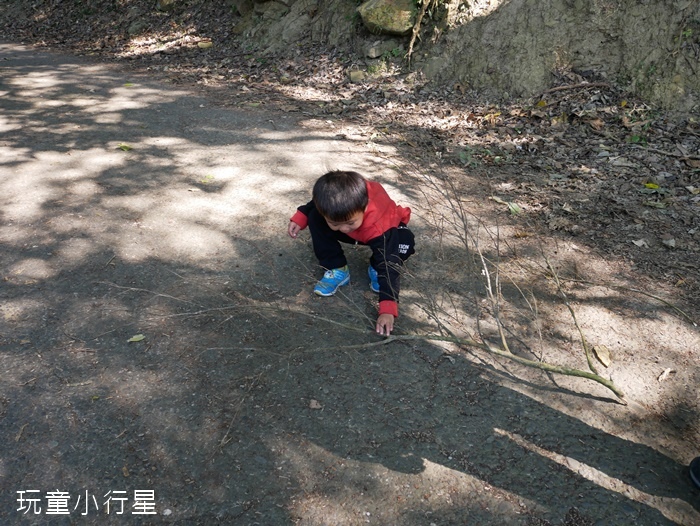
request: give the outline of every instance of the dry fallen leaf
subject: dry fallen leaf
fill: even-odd
[[[603,365],[607,368],[612,362],[611,354],[608,348],[604,345],[597,345],[592,348],[596,357],[600,362]]]
[[[508,206],[509,212],[513,215],[519,214],[522,210],[520,206],[513,202],[508,202],[496,196],[492,196],[488,199],[490,199],[496,202],[496,203]]]
[[[550,229],[555,230],[567,230],[573,227],[573,223],[569,220],[565,218],[561,217],[552,217],[547,223]]]
[[[588,120],[588,124],[595,130],[599,131],[603,129],[605,127],[605,123],[602,119],[598,118],[595,118]]]
[[[317,410],[322,409],[322,405],[316,400],[315,399],[311,399],[309,404],[309,408],[312,409]]]

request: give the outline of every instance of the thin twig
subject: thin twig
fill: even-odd
[[[24,430],[29,424],[27,423],[25,424],[23,424],[20,429],[15,438],[15,442],[19,442],[24,432]]]
[[[568,85],[555,87],[542,92],[542,95],[555,92],[567,90],[578,89],[582,89],[594,87],[610,87],[610,84],[602,82],[591,83],[586,82],[573,85]]]
[[[588,365],[590,370],[597,375],[599,374],[594,364],[592,356],[586,339],[582,329],[579,324],[574,310],[571,306],[567,296],[563,290],[557,273],[546,255],[545,256],[545,261],[553,276],[559,293],[562,297],[564,303],[569,311],[573,321],[579,333],[582,345]]]
[[[239,401],[233,416],[230,422],[226,432],[224,436],[221,440],[219,444],[219,448],[222,448],[230,442],[229,435],[235,422],[240,414],[243,404],[248,396],[252,390],[258,383],[260,379],[265,373],[263,372],[253,377],[252,376],[252,380],[248,386],[246,390],[245,394]]]
[[[105,284],[109,286],[123,290],[126,290],[136,292],[145,292],[151,294],[156,297],[161,297],[171,299],[180,302],[191,304],[195,304],[194,302],[173,296],[166,294],[159,293],[148,289],[133,287],[122,286],[115,283],[105,281],[101,281],[97,283]]]
[[[686,160],[700,160],[700,156],[696,155],[692,155],[670,152],[658,149],[651,147],[647,147],[634,144],[629,146],[635,149],[639,149],[667,156],[681,159]]]
[[[173,314],[168,314],[157,316],[160,318],[193,317],[208,313],[217,312],[222,313],[233,310],[249,311],[254,309],[258,311],[263,311],[286,312],[300,315],[335,325],[349,330],[358,331],[364,331],[364,328],[361,329],[356,326],[340,322],[336,320],[300,310],[295,310],[274,305],[252,305],[228,305],[203,309],[197,311],[193,311]]]
[[[591,285],[604,286],[615,289],[637,293],[649,297],[662,303],[677,312],[680,316],[684,318],[695,327],[698,327],[698,323],[682,310],[679,307],[660,297],[645,291],[625,286],[604,282],[596,282],[584,280],[568,278],[562,278],[566,281]]]

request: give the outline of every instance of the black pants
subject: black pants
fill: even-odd
[[[348,263],[342,247],[340,243],[357,244],[364,244],[339,231],[335,231],[331,229],[325,219],[316,209],[312,207],[308,216],[308,225],[312,239],[313,249],[321,267],[325,269],[333,269],[343,267]],[[415,253],[415,242],[413,232],[405,225],[401,224],[398,228],[396,234],[398,241],[395,253],[400,261],[395,263],[402,263],[407,260],[409,256]],[[396,259],[384,254],[382,247],[377,250],[373,249],[370,264],[376,269],[383,267],[387,260]],[[392,239],[389,244],[396,241]]]

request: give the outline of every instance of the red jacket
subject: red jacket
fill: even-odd
[[[410,219],[411,212],[410,208],[397,205],[389,196],[382,186],[378,183],[371,181],[367,181],[367,190],[369,199],[361,226],[347,235],[352,238],[362,243],[367,244],[373,239],[382,235],[390,229],[398,227],[400,223],[407,225]]]

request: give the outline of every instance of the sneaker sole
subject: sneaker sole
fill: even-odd
[[[329,292],[325,292],[315,289],[314,288],[314,293],[319,296],[324,297],[329,297],[334,295],[340,287],[347,285],[350,281],[350,280],[349,276],[348,278],[337,285],[333,290]]]

